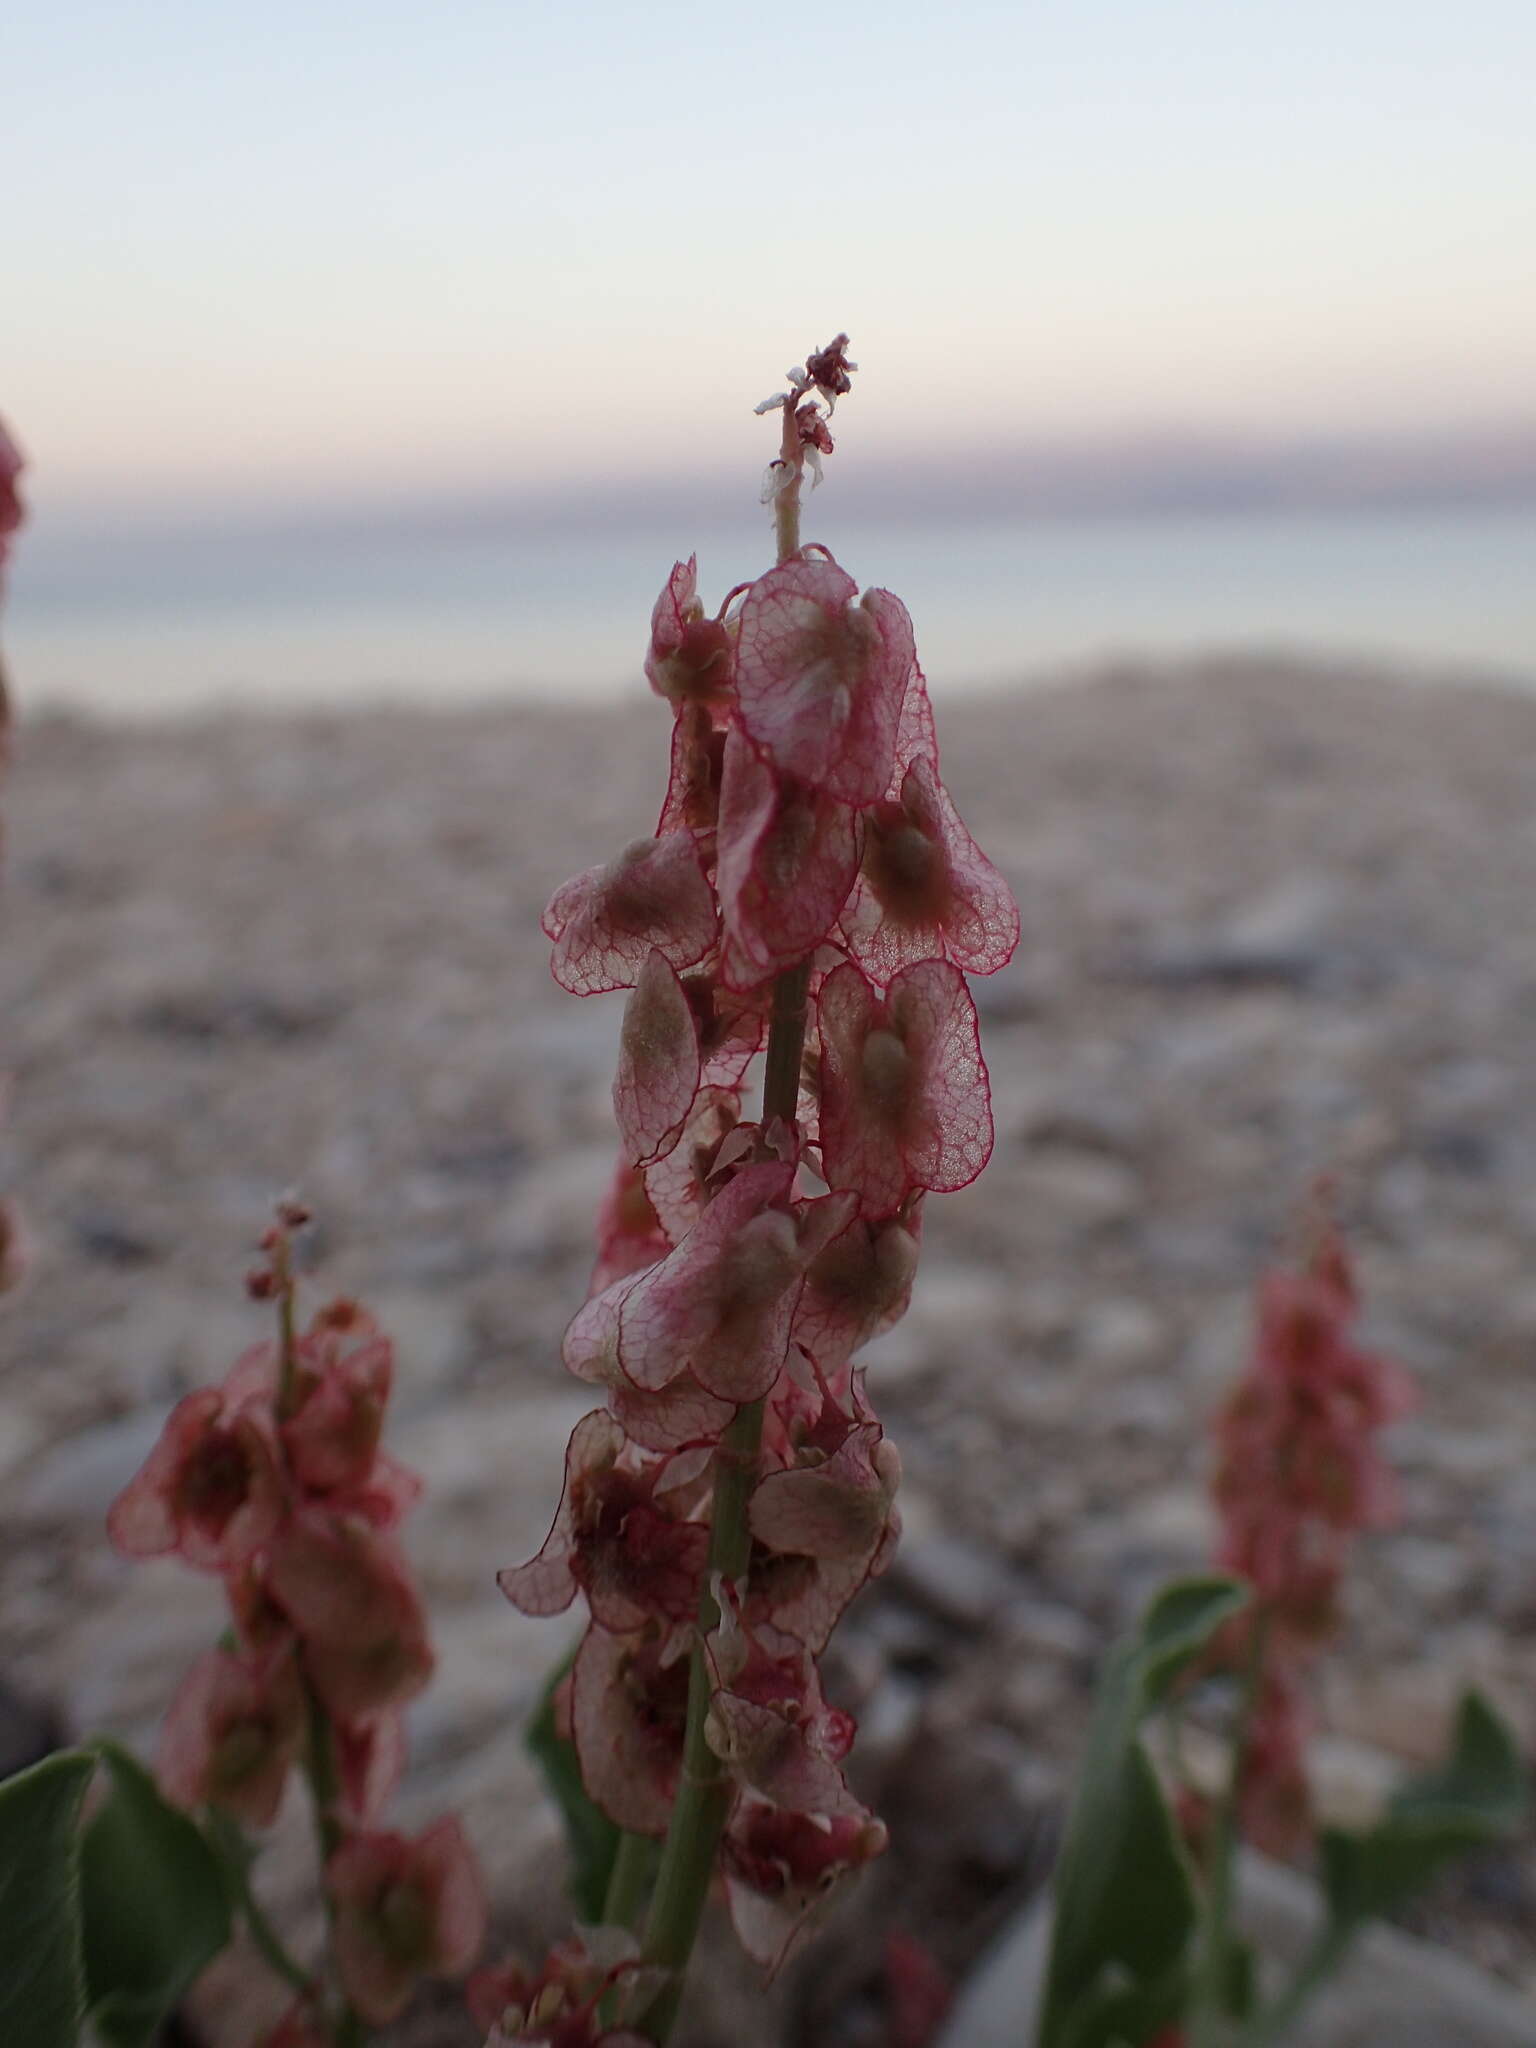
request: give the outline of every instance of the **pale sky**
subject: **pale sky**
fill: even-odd
[[[634,8],[268,0],[260,9],[200,0],[58,0],[13,10],[5,32],[4,236],[0,401],[53,508],[195,500],[315,501],[762,463],[766,430],[749,409],[807,347],[845,326],[863,369],[843,447],[938,440],[979,449],[1027,436],[1482,429],[1536,414],[1536,4],[1518,0],[1079,0],[902,11],[887,0],[781,14],[730,4]]]

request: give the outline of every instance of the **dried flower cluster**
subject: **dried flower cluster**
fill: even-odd
[[[145,1466],[111,1506],[107,1528],[117,1549],[135,1559],[169,1554],[223,1579],[232,1625],[226,1646],[208,1651],[184,1678],[164,1721],[157,1770],[165,1794],[188,1808],[214,1808],[255,1829],[273,1824],[293,1766],[306,1769],[328,1849],[325,1878],[340,1985],[351,2006],[370,2022],[394,2018],[422,1976],[462,1971],[480,1948],[485,1912],[477,1866],[457,1819],[440,1821],[414,1840],[377,1828],[405,1762],[402,1708],[426,1686],[434,1665],[421,1601],[395,1531],[420,1492],[419,1481],[380,1447],[394,1367],[393,1347],[364,1308],[344,1298],[319,1309],[302,1333],[295,1328],[291,1238],[307,1217],[285,1203],[246,1285],[254,1296],[275,1302],[280,1334],[242,1354],[220,1386],[191,1392],[174,1408]],[[312,2019],[301,2005],[277,2039],[302,2041]]]
[[[1008,889],[967,832],[942,783],[932,713],[905,606],[886,590],[864,592],[821,546],[783,546],[779,563],[708,613],[692,560],[675,566],[655,606],[646,674],[673,711],[670,775],[656,830],[556,890],[545,916],[555,978],[575,994],[628,989],[613,1098],[623,1148],[602,1214],[590,1296],[565,1334],[564,1362],[601,1400],[572,1433],[559,1512],[541,1553],[499,1580],[525,1614],[553,1615],[582,1595],[591,1618],[562,1699],[588,1793],[625,1831],[665,1835],[682,1776],[692,1660],[703,1660],[708,1752],[729,1783],[718,1861],[738,1933],[754,1957],[776,1966],[831,1883],[881,1849],[885,1831],[848,1791],[841,1767],[855,1730],[822,1696],[815,1661],[850,1599],[887,1561],[896,1537],[897,1457],[872,1409],[855,1355],[905,1311],[917,1265],[924,1196],[969,1184],[993,1145],[987,1080],[966,975],[999,969],[1015,949],[1019,918]],[[843,336],[762,407],[784,409],[784,451],[769,476],[775,495],[798,492],[802,468],[831,447],[822,410],[850,388]],[[743,1501],[743,1566],[719,1520],[723,1483]],[[518,2040],[609,2040],[592,2026],[516,2033]],[[749,1068],[767,1047],[762,1112],[747,1111]]]
[[[1241,1759],[1240,1786],[1243,1831],[1261,1847],[1287,1854],[1309,1838],[1311,1822],[1304,1765],[1307,1672],[1337,1627],[1340,1581],[1354,1533],[1389,1523],[1395,1512],[1394,1482],[1376,1443],[1381,1429],[1411,1406],[1411,1390],[1399,1367],[1351,1342],[1359,1301],[1350,1263],[1335,1227],[1321,1223],[1305,1269],[1268,1274],[1261,1286],[1254,1358],[1215,1419],[1217,1459],[1212,1488],[1222,1528],[1216,1561],[1253,1586],[1253,1603],[1224,1636],[1220,1653],[1237,1669],[1253,1663],[1253,1708]]]

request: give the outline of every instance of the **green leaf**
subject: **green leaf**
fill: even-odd
[[[1468,1691],[1460,1703],[1450,1752],[1444,1762],[1405,1782],[1373,1827],[1359,1834],[1327,1829],[1322,1838],[1322,1877],[1331,1920],[1338,1933],[1349,1934],[1363,1921],[1399,1910],[1453,1859],[1509,1835],[1521,1826],[1529,1801],[1526,1775],[1513,1736],[1491,1706],[1477,1693]]]
[[[56,1754],[0,1783],[0,2039],[10,2048],[75,2048],[85,2003],[80,1931],[78,1825],[83,1798],[96,1766],[91,1754],[73,1751]]]
[[[106,1796],[86,1826],[81,1849],[81,1886],[86,1980],[92,2026],[104,2048],[147,2048],[160,2022],[231,1937],[231,1916],[227,1882],[217,1858],[192,1820],[163,1799],[149,1774],[116,1743],[95,1744],[105,1770]]]
[[[1183,2015],[1186,1989],[1186,1971],[1183,1958],[1157,1982],[1128,1985],[1112,1971],[1074,2007],[1061,2038],[1061,2048],[1143,2048]]]
[[[1197,1911],[1191,1871],[1140,1737],[1140,1725],[1222,1623],[1241,1608],[1248,1594],[1241,1582],[1204,1576],[1173,1582],[1154,1599],[1136,1632],[1112,1652],[1100,1683],[1076,1794],[1055,1879],[1056,1917],[1038,2040],[1040,2048],[1108,2048],[1146,2020],[1144,2039],[1176,2012]]]
[[[608,1884],[622,1833],[615,1823],[590,1799],[583,1784],[575,1747],[558,1732],[554,1695],[574,1662],[574,1648],[552,1673],[525,1735],[525,1743],[562,1815],[572,1866],[567,1888],[579,1919],[592,1925],[601,1921]]]
[[[1256,1953],[1252,1945],[1239,1937],[1229,1933],[1224,1954],[1226,1977],[1224,1988],[1225,2010],[1234,2020],[1243,2021],[1250,2017],[1256,2008],[1258,1986]]]

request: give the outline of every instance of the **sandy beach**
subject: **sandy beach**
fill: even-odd
[[[938,704],[947,780],[969,824],[1018,892],[1025,934],[1013,966],[977,988],[994,1091],[998,1149],[979,1186],[933,1203],[913,1313],[870,1354],[870,1388],[907,1469],[902,1560],[850,1619],[833,1683],[864,1720],[861,1785],[890,1818],[896,1850],[861,1908],[927,1931],[956,1972],[1040,1875],[1100,1651],[1162,1576],[1205,1555],[1206,1417],[1246,1354],[1252,1286],[1317,1172],[1333,1172],[1364,1288],[1367,1339],[1412,1370],[1422,1403],[1392,1435],[1403,1522],[1363,1545],[1345,1633],[1318,1694],[1319,1796],[1345,1815],[1440,1743],[1459,1685],[1474,1679],[1536,1737],[1536,806],[1536,697],[1259,662],[1114,674],[1026,696]],[[9,1164],[40,1246],[34,1279],[6,1313],[0,1381],[0,1674],[84,1729],[110,1729],[146,1749],[178,1673],[217,1629],[214,1587],[110,1554],[100,1520],[174,1401],[263,1332],[240,1281],[272,1195],[296,1185],[318,1213],[316,1287],[362,1294],[398,1338],[398,1453],[429,1482],[410,1537],[437,1623],[441,1675],[416,1716],[407,1819],[461,1805],[490,1872],[501,1930],[524,1940],[553,1925],[553,1828],[519,1748],[518,1723],[567,1630],[514,1616],[492,1575],[538,1545],[558,1491],[560,1445],[586,1400],[559,1368],[559,1334],[584,1295],[593,1209],[614,1157],[609,1081],[621,1000],[575,1001],[552,984],[537,915],[555,884],[652,825],[664,772],[665,710],[639,697],[621,710],[386,712],[115,726],[52,716],[23,725],[8,790],[3,997]],[[732,2021],[744,1980],[722,1967],[694,2022],[696,2041],[866,2043],[870,1946],[854,1938]],[[1418,1912],[1414,1926],[1536,1993],[1536,1845],[1471,1866]],[[276,1897],[297,1885],[306,1843],[290,1812],[271,1855]],[[247,2039],[210,2020],[213,2048]]]

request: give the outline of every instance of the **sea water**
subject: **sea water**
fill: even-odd
[[[23,705],[80,707],[118,715],[221,708],[341,707],[378,699],[434,705],[489,699],[597,700],[639,687],[650,606],[674,558],[698,548],[702,589],[714,601],[768,563],[766,519],[674,531],[671,513],[654,522],[456,530],[352,527],[74,535],[24,530],[18,541],[4,626],[8,665]],[[1362,659],[1420,674],[1469,675],[1536,684],[1536,510],[1339,511],[964,521],[938,526],[839,516],[832,490],[812,504],[807,535],[827,542],[859,582],[895,589],[913,612],[922,662],[936,686],[1002,688],[1062,677],[1120,658],[1177,659],[1233,650]]]

